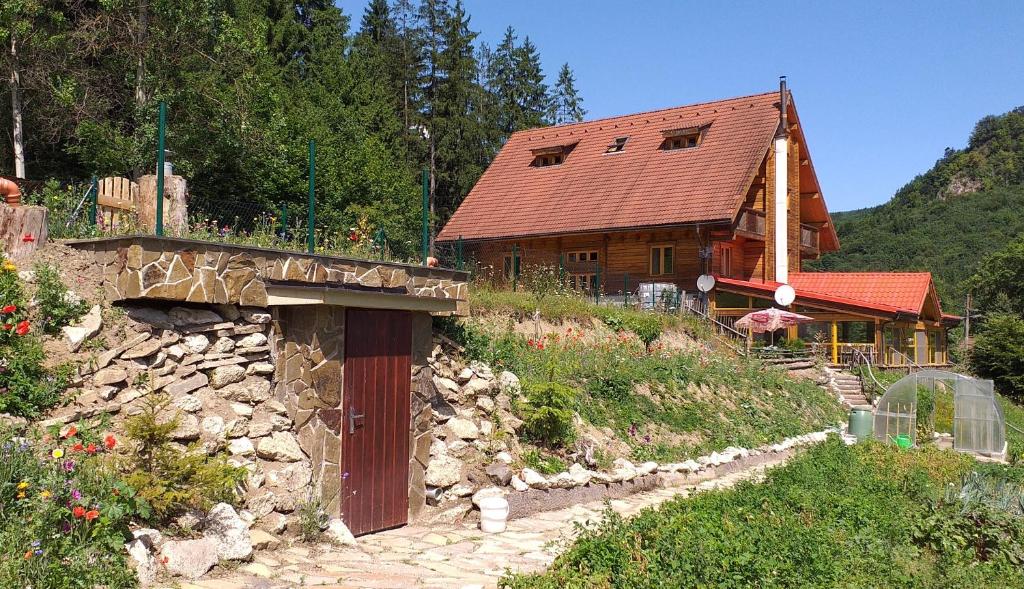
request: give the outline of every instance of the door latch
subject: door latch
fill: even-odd
[[[356,420],[362,420],[365,418],[365,414],[357,414],[354,408],[350,406],[349,416],[349,433],[354,434],[356,427]],[[360,422],[359,426],[362,427],[363,424]]]

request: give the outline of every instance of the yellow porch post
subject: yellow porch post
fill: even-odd
[[[833,364],[838,364],[839,353],[838,338],[838,327],[837,323],[834,319],[831,323],[831,333],[832,355],[832,360]]]

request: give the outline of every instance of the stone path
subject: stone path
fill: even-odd
[[[323,551],[302,545],[255,553],[254,560],[218,577],[177,585],[182,589],[273,589],[314,586],[318,587],[375,589],[450,588],[472,589],[493,588],[508,569],[517,572],[541,571],[549,566],[566,541],[570,540],[575,524],[600,520],[605,502],[593,502],[555,511],[544,512],[509,522],[507,531],[500,534],[485,534],[467,525],[431,526],[410,526],[361,537],[358,547]],[[667,480],[666,487],[611,501],[611,507],[622,515],[631,516],[648,507],[656,506],[670,499],[709,489],[727,488],[742,480],[759,477],[766,469],[785,462],[793,452],[783,452],[729,473],[694,484],[681,477]]]

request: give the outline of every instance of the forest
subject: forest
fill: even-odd
[[[279,211],[286,203],[305,210],[308,144],[316,141],[317,230],[342,232],[355,225],[385,231],[392,245],[406,255],[419,249],[420,171],[428,168],[433,223],[438,228],[460,203],[508,136],[518,129],[581,120],[585,113],[570,65],[562,64],[555,75],[546,75],[537,46],[510,27],[496,47],[480,42],[461,0],[372,0],[361,16],[345,14],[328,0],[7,0],[0,4],[0,66],[7,84],[0,88],[0,101],[9,116],[0,116],[0,175],[72,184],[112,175],[136,178],[155,169],[158,102],[167,104],[167,149],[177,174],[187,177],[193,201],[213,216],[235,208],[248,214]]]

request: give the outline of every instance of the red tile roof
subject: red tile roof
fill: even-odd
[[[778,92],[755,95],[567,125],[521,131],[513,134],[439,235],[438,240],[503,238],[674,225],[734,219],[748,188],[772,140],[778,124]],[[662,151],[663,131],[709,124],[699,148]],[[536,149],[576,144],[560,166],[531,167]],[[622,152],[605,154],[607,146],[623,135],[629,138]]]
[[[851,272],[847,273],[833,272],[802,272],[789,274],[789,283],[797,293],[797,302],[831,304],[890,314],[905,313],[920,316],[925,310],[925,303],[929,296],[935,296],[931,274],[927,272]],[[770,294],[781,284],[774,282],[745,281],[736,279],[717,277],[719,284]],[[937,296],[935,302],[938,306]]]

